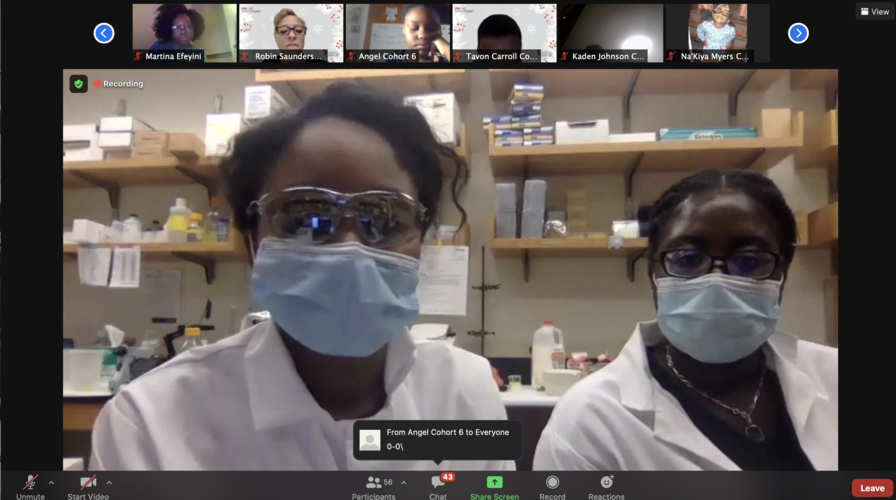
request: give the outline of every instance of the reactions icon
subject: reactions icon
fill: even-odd
[[[602,487],[606,488],[610,488],[613,484],[613,476],[605,476],[601,479],[600,483]]]

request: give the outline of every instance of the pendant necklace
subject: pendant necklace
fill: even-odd
[[[755,409],[759,398],[764,381],[767,368],[766,364],[762,361],[760,378],[757,389],[754,395],[752,402],[746,410],[742,410],[729,406],[717,399],[698,389],[689,381],[677,371],[673,363],[669,343],[666,346],[666,360],[669,367],[682,383],[696,392],[704,398],[712,402],[746,421],[747,425],[744,430],[744,435],[753,442],[761,443],[765,440],[765,436],[760,427],[754,424],[751,416]]]

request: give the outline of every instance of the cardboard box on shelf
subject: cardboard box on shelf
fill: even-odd
[[[131,149],[124,149],[122,150],[109,150],[105,151],[105,160],[127,159],[131,158]]]
[[[167,132],[159,131],[139,131],[135,133],[134,144],[136,147],[147,146],[153,146],[160,145],[167,149],[171,135]]]
[[[164,157],[168,156],[167,147],[160,144],[150,145],[136,146],[131,149],[131,158],[137,159],[140,158],[145,158]]]
[[[170,135],[168,148],[169,152],[177,156],[186,157],[196,157],[205,155],[205,145],[195,134],[187,133],[172,133]]]
[[[761,112],[761,120],[759,130],[759,137],[766,138],[784,138],[792,136],[792,111],[788,108],[779,108],[777,109],[763,109]]]
[[[147,125],[131,116],[125,116],[123,117],[101,117],[99,132],[128,132],[132,133],[141,130],[150,130]]]
[[[98,146],[105,150],[124,150],[129,149],[133,146],[134,134],[130,132],[100,132],[98,138]]]

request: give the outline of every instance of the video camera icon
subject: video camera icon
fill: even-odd
[[[91,477],[81,477],[80,480],[80,485],[82,489],[88,487],[96,487],[97,483],[96,476]]]

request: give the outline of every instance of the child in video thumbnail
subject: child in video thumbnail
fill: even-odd
[[[192,44],[192,42],[200,39],[205,30],[205,21],[202,15],[194,9],[188,9],[184,4],[163,4],[156,10],[157,14],[153,23],[153,28],[157,41],[151,46],[149,50],[202,50]]]
[[[698,26],[697,33],[699,39],[704,42],[704,50],[727,50],[737,34],[734,25],[730,22],[732,13],[729,4],[707,4],[706,7],[712,6],[712,10],[705,9],[700,13],[704,21]]]
[[[477,50],[482,51],[504,50],[507,51],[522,51],[522,34],[518,25],[511,17],[501,14],[497,14],[485,18],[479,26],[478,31],[478,43]]]
[[[432,5],[418,4],[413,4],[405,6],[404,13],[404,25],[403,30],[409,50],[417,51],[419,56],[419,62],[450,62],[450,44],[441,36],[441,20],[439,14]]]

